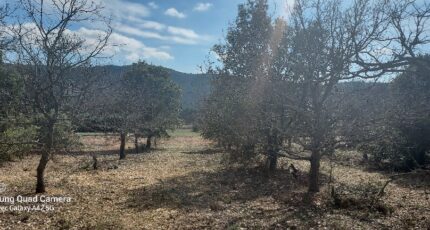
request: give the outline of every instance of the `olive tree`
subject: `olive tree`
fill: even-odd
[[[181,97],[179,87],[170,79],[167,71],[161,67],[148,64],[144,62],[138,62],[130,66],[128,71],[124,75],[121,82],[122,86],[123,110],[126,119],[123,124],[126,132],[133,133],[135,137],[136,152],[139,149],[138,136],[144,136],[147,138],[146,149],[149,150],[152,144],[151,140],[155,137],[166,136],[167,130],[176,128],[179,124],[180,99]]]

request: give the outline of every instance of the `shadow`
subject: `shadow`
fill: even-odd
[[[428,170],[423,170],[419,171],[415,171],[408,173],[402,173],[396,175],[399,175],[393,178],[395,178],[391,183],[407,188],[420,189],[424,190],[426,196],[430,198],[430,171]]]
[[[389,183],[395,184],[399,186],[404,188],[415,189],[421,189],[425,190],[427,196],[429,195],[430,187],[430,169],[417,169],[413,171],[397,171],[390,168],[384,168],[375,164],[370,163],[364,167],[363,166],[363,171],[373,173],[378,173],[384,175],[388,178],[390,178],[393,180]],[[387,179],[382,181],[384,182],[390,179]]]
[[[220,149],[213,149],[209,148],[209,149],[198,150],[192,151],[184,151],[180,153],[189,154],[206,155],[210,155],[214,154],[221,153],[224,151]]]
[[[203,171],[195,172],[182,176],[161,180],[157,184],[146,185],[131,191],[129,199],[124,203],[127,207],[141,211],[161,208],[180,209],[185,211],[195,209],[202,210],[221,211],[230,207],[254,201],[258,199],[273,199],[285,209],[292,207],[303,207],[303,200],[306,195],[307,181],[307,173],[299,172],[296,179],[286,170],[280,169],[270,177],[264,176],[264,171],[259,167],[255,168],[226,168],[219,171],[211,172]],[[323,181],[327,181],[327,175],[321,175]]]
[[[63,151],[56,153],[59,155],[67,155],[80,156],[91,155],[95,154],[99,156],[104,156],[119,155],[119,147],[118,149],[102,150],[96,151],[92,150],[78,151],[77,150],[73,151]],[[139,155],[139,154],[143,154],[159,149],[154,149],[152,148],[149,150],[140,149],[138,154],[136,152],[134,148],[128,148],[130,149],[125,149],[125,152],[127,155],[131,154],[131,155],[135,154]]]

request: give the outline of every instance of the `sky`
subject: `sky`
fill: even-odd
[[[237,14],[237,5],[247,0],[157,0],[109,0],[103,2],[113,17],[113,34],[111,40],[121,44],[110,62],[117,65],[125,65],[140,60],[174,69],[178,71],[190,73],[199,73],[200,67],[208,57],[214,58],[210,51],[212,46],[223,41],[229,24],[233,22]],[[291,4],[292,0],[270,0],[270,14],[275,16],[286,14],[285,9]]]
[[[212,47],[216,44],[223,42],[229,26],[236,18],[238,5],[248,0],[88,0],[104,6],[104,14],[112,18],[111,24],[113,31],[110,37],[109,44],[105,51],[106,56],[111,57],[104,60],[102,64],[127,65],[141,60],[152,64],[164,66],[179,71],[189,73],[198,73],[202,70],[199,67],[209,59],[216,61],[216,56],[210,52]],[[90,44],[100,35],[101,27],[96,24],[87,22],[74,25],[70,27],[68,32],[74,33],[83,38]],[[269,13],[273,18],[280,16],[287,17],[289,11],[292,7],[294,0],[268,0],[270,6]],[[43,0],[46,12],[54,9],[53,0]],[[14,0],[5,0],[9,4],[18,3]],[[16,11],[17,18],[23,15]],[[29,28],[35,28],[34,24],[29,24]],[[10,24],[14,24],[14,18]]]

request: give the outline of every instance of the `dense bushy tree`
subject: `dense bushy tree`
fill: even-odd
[[[116,76],[117,80],[113,81],[108,80],[108,85],[103,79],[99,79],[102,86],[98,94],[86,103],[86,107],[90,112],[89,114],[92,119],[93,125],[98,126],[97,129],[119,133],[121,142],[120,147],[120,159],[125,159],[125,146],[127,134],[134,134],[137,151],[139,146],[137,142],[139,137],[147,137],[146,149],[151,149],[151,141],[153,137],[167,136],[167,130],[176,128],[179,124],[179,118],[181,94],[177,85],[170,79],[167,71],[161,67],[148,64],[144,62],[139,62],[127,67],[127,70],[123,73],[119,73],[120,76]]]
[[[228,149],[233,149],[236,156],[244,156],[248,158],[256,152],[258,145],[270,131],[262,131],[257,117],[261,116],[259,108],[267,103],[263,97],[265,90],[271,90],[268,86],[271,56],[270,47],[270,40],[272,32],[271,19],[267,13],[268,7],[266,0],[252,1],[239,5],[236,22],[230,27],[224,44],[216,45],[213,50],[219,55],[222,64],[222,68],[211,69],[213,75],[212,90],[202,110],[203,119],[200,127],[204,137],[216,140],[219,144]]]
[[[123,82],[125,103],[126,107],[125,110],[129,115],[127,129],[136,135],[142,135],[147,137],[146,149],[151,149],[151,139],[154,137],[167,136],[167,130],[176,128],[179,124],[180,99],[181,95],[178,86],[170,79],[167,71],[161,67],[150,65],[140,61],[139,63],[133,64],[124,76]]]

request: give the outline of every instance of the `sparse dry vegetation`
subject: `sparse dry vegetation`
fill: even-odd
[[[369,207],[372,197],[389,178],[381,172],[368,172],[364,167],[348,165],[348,156],[333,164],[333,185],[342,200],[338,203],[332,199],[328,183],[330,168],[329,163],[325,158],[322,163],[323,191],[312,198],[307,198],[307,174],[309,163],[305,161],[289,161],[281,160],[279,169],[272,178],[265,177],[259,164],[249,165],[244,169],[240,165],[223,164],[226,153],[219,150],[210,142],[202,139],[198,134],[183,129],[172,134],[172,138],[161,140],[158,148],[150,153],[130,154],[126,160],[118,160],[117,153],[109,151],[118,147],[118,137],[101,135],[82,135],[83,151],[68,155],[57,155],[47,169],[48,173],[46,179],[50,189],[47,195],[68,196],[73,198],[73,202],[56,206],[56,211],[47,213],[37,212],[7,212],[1,214],[0,229],[203,229],[260,229],[306,229],[310,228],[347,229],[397,229],[414,228],[425,229],[430,227],[430,198],[426,191],[430,189],[430,176],[399,179],[389,184],[377,205]],[[30,156],[21,161],[7,163],[0,171],[0,180],[9,185],[7,195],[31,194],[35,173],[33,169],[36,165],[35,156]],[[92,163],[90,151],[98,151],[100,167],[97,171],[85,166]],[[293,177],[287,168],[292,162],[299,171],[298,178]],[[133,143],[129,142],[128,147],[133,149]],[[355,154],[351,154],[349,158],[354,158]]]

